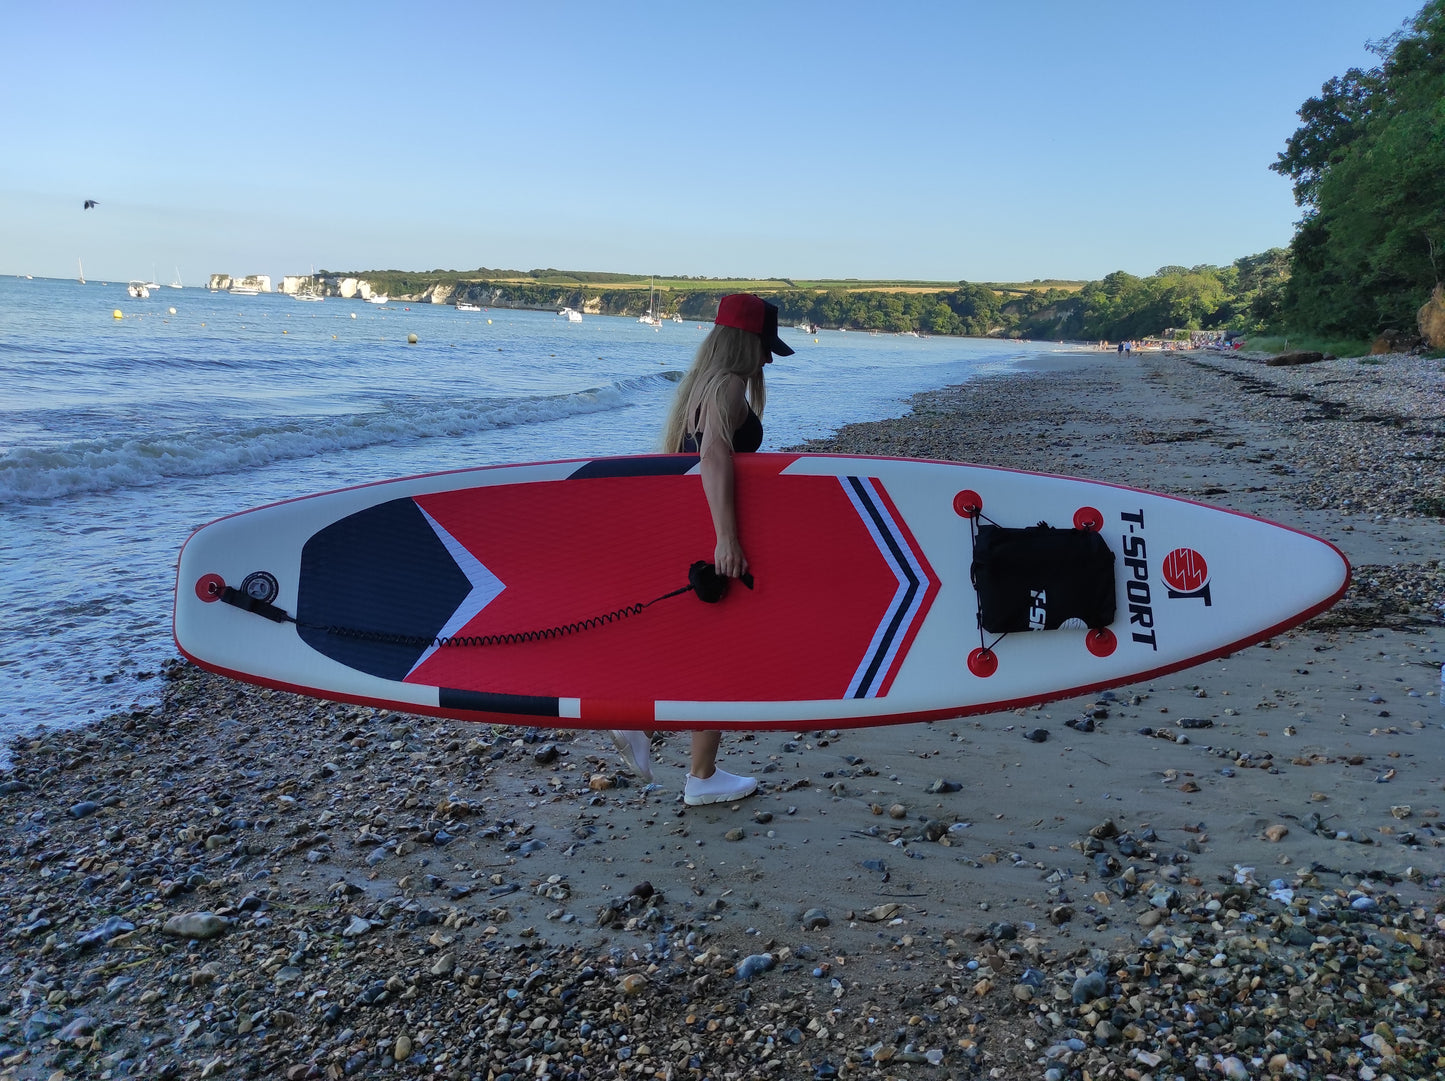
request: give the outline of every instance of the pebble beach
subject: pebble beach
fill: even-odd
[[[603,732],[479,726],[299,698],[168,663],[158,704],[18,737],[0,785],[0,1078],[438,1078],[501,1081],[625,1078],[1359,1079],[1445,1077],[1445,706],[1440,697],[1445,648],[1445,362],[1398,354],[1274,368],[1247,354],[1086,352],[1042,358],[1026,369],[919,396],[906,416],[851,427],[799,449],[959,460],[1111,480],[1252,513],[1330,539],[1355,568],[1350,591],[1331,611],[1249,650],[1145,683],[1007,713],[898,728],[725,735],[721,766],[760,778],[760,794],[735,805],[684,807],[685,736],[656,742],[657,784],[629,777]]]

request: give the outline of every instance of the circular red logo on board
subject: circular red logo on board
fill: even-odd
[[[1161,570],[1164,580],[1175,592],[1188,594],[1196,592],[1204,587],[1209,579],[1208,566],[1201,554],[1191,548],[1178,548],[1169,553],[1164,559]]]

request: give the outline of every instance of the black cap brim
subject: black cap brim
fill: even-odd
[[[770,353],[776,356],[789,356],[794,354],[794,350],[781,340],[778,334],[778,319],[779,311],[777,307],[769,302],[765,302],[764,329],[761,336]]]

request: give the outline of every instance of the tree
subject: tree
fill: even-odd
[[[1291,243],[1293,268],[1280,311],[1287,326],[1367,337],[1386,325],[1406,325],[1442,274],[1437,252],[1445,248],[1445,91],[1445,0],[1429,0],[1405,30],[1373,48],[1383,63],[1367,73],[1355,69],[1325,84],[1320,97],[1308,100],[1299,112],[1303,121],[1272,168],[1294,180],[1295,198],[1306,212]]]
[[[1202,271],[1189,271],[1169,277],[1162,296],[1163,303],[1168,313],[1167,326],[1173,328],[1200,329],[1207,324],[1215,322],[1226,302],[1226,292],[1215,267]]]
[[[1229,312],[1225,318],[1229,328],[1248,333],[1257,333],[1278,324],[1291,269],[1290,253],[1286,249],[1274,248],[1265,252],[1236,260],[1232,267],[1234,275]]]
[[[1317,199],[1319,182],[1332,166],[1342,159],[1350,145],[1363,134],[1365,122],[1381,90],[1379,73],[1350,68],[1344,76],[1331,78],[1324,84],[1320,97],[1308,99],[1297,112],[1304,124],[1287,140],[1286,148],[1268,168],[1292,179],[1296,205],[1312,209]]]

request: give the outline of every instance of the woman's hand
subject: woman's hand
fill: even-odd
[[[747,572],[748,564],[745,554],[737,537],[733,536],[719,537],[715,548],[714,561],[717,572],[725,577],[738,578]]]

